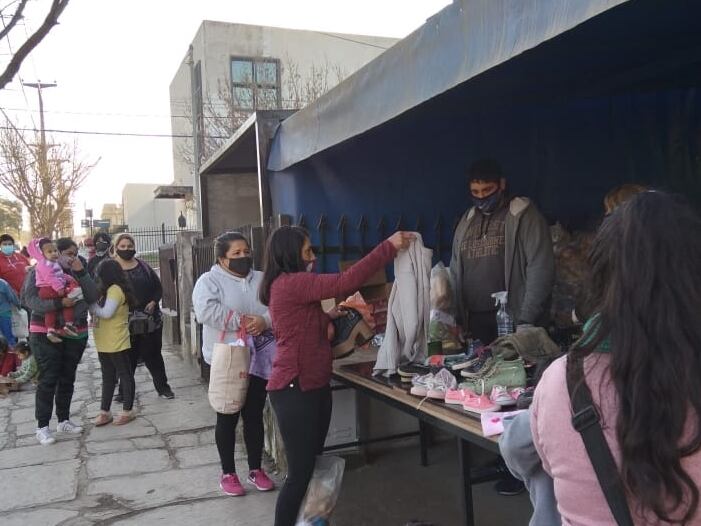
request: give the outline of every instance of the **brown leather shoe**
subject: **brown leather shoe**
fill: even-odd
[[[124,425],[136,419],[136,415],[133,410],[131,411],[124,411],[114,419],[114,425]]]

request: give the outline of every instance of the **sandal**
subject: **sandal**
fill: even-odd
[[[136,414],[132,411],[125,411],[115,418],[113,424],[116,425],[124,425],[136,419]]]
[[[94,424],[96,427],[100,427],[108,424],[113,421],[113,418],[110,412],[103,412],[101,411],[98,416],[94,419]]]

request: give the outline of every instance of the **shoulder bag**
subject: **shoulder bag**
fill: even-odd
[[[575,359],[572,364],[575,374],[573,379],[567,374],[567,385],[573,412],[572,425],[580,434],[602,490],[609,507],[618,526],[634,526],[630,513],[622,480],[613,456],[604,436],[600,421],[600,415],[592,399],[591,392],[585,380],[582,359]],[[568,361],[573,359],[571,354]]]

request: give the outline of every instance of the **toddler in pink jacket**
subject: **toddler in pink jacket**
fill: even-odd
[[[55,244],[47,238],[32,240],[28,247],[29,254],[37,261],[36,268],[36,285],[39,290],[39,296],[43,299],[62,299],[67,297],[77,301],[82,299],[82,291],[76,280],[66,273],[58,262],[60,255]],[[47,329],[47,338],[54,343],[62,342],[61,335],[74,337],[78,335],[74,323],[74,312],[73,307],[61,307],[62,322],[57,315],[57,310],[46,312],[44,316]]]

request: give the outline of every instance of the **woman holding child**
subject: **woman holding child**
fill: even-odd
[[[80,434],[83,428],[69,421],[71,403],[77,367],[81,359],[88,341],[88,304],[96,302],[98,298],[96,286],[78,258],[71,255],[71,251],[61,252],[48,238],[35,241],[34,246],[39,249],[44,259],[52,263],[58,262],[66,283],[74,279],[84,299],[75,299],[68,296],[66,289],[60,297],[44,298],[48,294],[40,292],[41,284],[36,267],[29,269],[21,293],[22,301],[31,311],[29,343],[36,360],[39,371],[39,380],[36,393],[37,440],[43,445],[53,444],[55,440],[49,428],[49,424],[55,403],[58,420],[57,432]],[[65,309],[72,309],[72,326],[66,331]],[[52,279],[60,280],[61,276],[51,264]],[[53,341],[48,338],[49,329],[53,329],[52,334],[57,341]]]

